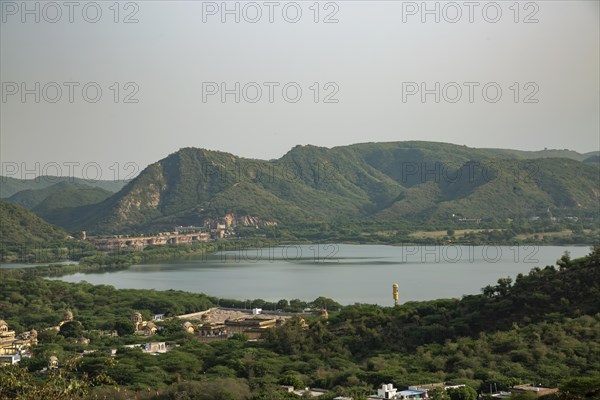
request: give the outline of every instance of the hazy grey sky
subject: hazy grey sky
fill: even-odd
[[[266,159],[279,157],[296,144],[311,144],[329,147],[369,141],[430,140],[477,146],[525,149],[568,148],[583,152],[600,150],[599,1],[488,1],[427,2],[425,6],[434,13],[424,13],[422,2],[391,1],[255,2],[148,1],[126,2],[25,2],[2,1],[0,75],[2,83],[1,124],[1,156],[4,174],[17,163],[53,175],[56,162],[67,175],[69,162],[80,163],[72,169],[78,177],[84,164],[99,163],[104,180],[127,175],[126,162],[142,167],[186,146],[227,151],[241,156]],[[230,91],[222,101],[220,90],[223,82]],[[103,92],[94,104],[97,87]],[[94,178],[94,166],[85,176]],[[303,93],[295,103],[298,87]],[[222,13],[224,5],[233,13]],[[236,82],[240,83],[236,104]],[[430,91],[422,99],[422,89]]]

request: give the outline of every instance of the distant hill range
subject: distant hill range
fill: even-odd
[[[121,189],[127,183],[123,181],[92,181],[67,177],[61,177],[41,176],[36,179],[22,180],[6,177],[0,177],[2,195],[9,195],[4,200],[30,210],[46,220],[54,223],[72,220],[71,212],[72,208],[99,203]],[[68,222],[61,225],[69,226]]]
[[[177,225],[201,225],[204,221],[233,216],[241,220],[288,224],[351,220],[393,221],[448,221],[458,219],[480,219],[537,216],[549,211],[556,215],[598,216],[600,206],[600,163],[594,161],[598,152],[582,154],[567,150],[546,150],[535,152],[498,149],[479,149],[444,143],[412,142],[368,143],[331,148],[297,145],[280,159],[267,161],[243,158],[227,153],[194,148],[184,148],[149,166],[118,192],[103,199],[104,192],[87,197],[101,199],[96,204],[86,204],[82,201],[52,200],[53,206],[44,205],[51,197],[31,208],[49,221],[71,230],[86,230],[95,234],[170,229]],[[56,203],[67,205],[57,209]]]
[[[105,199],[115,193],[98,187],[92,186],[84,184],[61,181],[61,182],[39,189],[27,189],[16,193],[6,199],[8,201],[39,213],[42,213],[60,208],[71,207],[97,203]]]
[[[60,183],[70,183],[76,185],[84,185],[90,187],[96,187],[114,193],[118,192],[128,181],[106,180],[89,180],[72,177],[42,176],[31,179],[18,179],[11,177],[0,176],[0,198],[6,199],[14,195],[19,192],[26,190],[38,190],[45,189]],[[34,203],[40,203],[39,198],[45,198],[44,194],[40,192],[41,196],[36,193],[30,193],[28,196],[35,198]],[[29,203],[25,204],[17,203],[32,209]]]

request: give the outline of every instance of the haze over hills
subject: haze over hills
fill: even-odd
[[[567,158],[543,158],[542,154],[557,155],[556,151],[539,152],[534,156],[526,152],[496,149],[477,149],[452,144],[425,142],[394,142],[390,143],[368,143],[328,148],[309,146],[296,146],[278,160],[265,161],[242,158],[228,153],[194,148],[184,148],[149,166],[117,193],[97,204],[81,206],[62,210],[62,216],[53,221],[71,230],[82,229],[95,233],[102,233],[169,229],[176,225],[202,224],[207,218],[219,218],[229,214],[251,220],[253,224],[269,223],[288,224],[356,219],[368,219],[374,221],[412,221],[449,220],[455,217],[486,218],[528,217],[549,211],[558,215],[598,215],[600,196],[600,170],[597,164],[586,164],[572,158],[585,159],[589,156],[566,151]]]

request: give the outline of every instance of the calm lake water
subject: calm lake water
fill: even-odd
[[[441,298],[460,297],[465,294],[478,294],[483,286],[495,283],[500,278],[529,272],[533,267],[552,265],[568,250],[573,258],[589,254],[589,247],[557,246],[396,246],[377,245],[321,244],[317,245],[300,245],[221,252],[198,259],[133,266],[126,270],[116,272],[68,275],[57,279],[70,282],[86,281],[95,284],[106,284],[121,288],[142,288],[162,290],[172,289],[205,293],[222,298],[278,300],[296,298],[309,301],[321,296],[329,297],[343,304],[365,303],[392,305],[392,283],[399,283],[400,302]]]

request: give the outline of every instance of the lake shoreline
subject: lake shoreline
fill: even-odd
[[[282,298],[294,298],[308,300],[321,296],[331,297],[342,304],[364,303],[385,305],[389,303],[392,282],[400,282],[402,301],[421,301],[442,298],[456,298],[479,293],[481,288],[507,276],[514,278],[519,273],[527,274],[532,268],[553,265],[568,250],[574,258],[590,253],[585,246],[424,246],[351,245],[331,244],[292,245],[273,247],[229,249],[197,258],[190,258],[158,262],[149,261],[110,271],[80,272],[51,278],[69,282],[87,281],[92,284],[110,285],[119,288],[164,290],[179,290],[227,298],[265,299],[272,302]],[[273,250],[286,252],[273,257]]]

